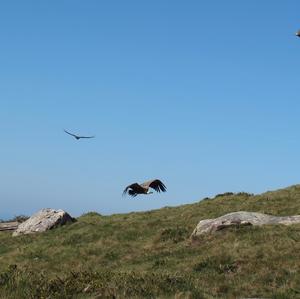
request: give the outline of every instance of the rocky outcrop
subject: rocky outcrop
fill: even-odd
[[[17,229],[20,223],[18,222],[3,222],[1,223],[0,224],[0,231],[15,230]]]
[[[16,236],[24,234],[29,234],[39,232],[43,232],[49,230],[58,226],[66,224],[68,222],[73,222],[76,220],[69,215],[69,214],[62,210],[56,210],[47,208],[49,209],[43,209],[33,215],[27,220],[19,225],[15,232],[13,232],[13,236]]]
[[[281,224],[288,225],[296,223],[300,223],[300,215],[294,216],[274,216],[260,213],[252,212],[241,211],[237,212],[230,213],[214,219],[201,220],[193,232],[191,236],[193,238],[200,236],[207,233],[213,233],[215,232],[231,226],[248,225],[256,225],[254,226]]]

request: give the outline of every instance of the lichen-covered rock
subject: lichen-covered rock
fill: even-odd
[[[230,213],[214,219],[201,220],[193,232],[191,236],[192,238],[197,237],[203,234],[208,233],[212,233],[218,231],[227,227],[241,225],[254,225],[259,226],[263,225],[280,224],[288,225],[296,223],[300,223],[300,215],[294,216],[274,216],[260,213],[252,212],[241,211],[237,212]]]
[[[41,210],[33,215],[27,220],[19,225],[17,229],[13,234],[13,236],[17,236],[23,234],[29,234],[39,232],[43,232],[51,229],[58,226],[66,224],[68,222],[73,222],[76,220],[69,215],[69,214],[62,210],[56,210],[47,208]]]

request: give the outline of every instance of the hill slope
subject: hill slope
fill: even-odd
[[[286,226],[247,227],[233,228],[205,236],[196,244],[190,242],[189,237],[199,220],[217,217],[227,213],[241,210],[259,212],[276,215],[293,215],[300,214],[300,184],[288,188],[255,196],[244,193],[219,196],[192,204],[172,208],[168,207],[153,211],[105,216],[94,213],[89,213],[79,217],[77,222],[45,233],[14,238],[7,231],[0,234],[0,298],[68,298],[122,298],[174,298],[175,293],[178,298],[232,298],[255,297],[290,298],[300,297],[300,225]]]

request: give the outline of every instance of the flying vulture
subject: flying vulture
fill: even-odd
[[[149,188],[151,188],[158,192],[166,192],[166,187],[159,179],[155,179],[155,180],[148,181],[141,184],[136,183],[130,184],[132,185],[127,186],[123,192],[123,195],[126,195],[126,193],[133,197],[137,196],[139,194],[151,194],[154,192],[149,192]]]
[[[296,33],[296,36],[300,37],[300,31],[299,29]]]
[[[78,140],[82,138],[93,138],[96,136],[79,136],[71,133],[65,130],[64,131],[64,132],[72,136]]]

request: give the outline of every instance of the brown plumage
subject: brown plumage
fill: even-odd
[[[128,194],[133,197],[137,196],[139,194],[151,194],[154,192],[148,192],[149,190],[149,188],[151,188],[158,192],[166,192],[166,187],[160,180],[156,179],[154,180],[148,181],[141,184],[135,183],[132,184],[128,186],[124,189],[123,194],[124,195]]]

